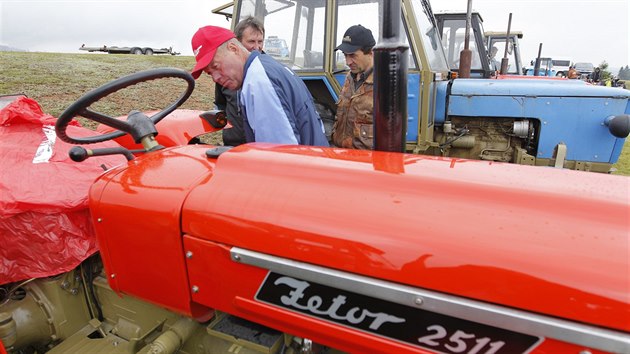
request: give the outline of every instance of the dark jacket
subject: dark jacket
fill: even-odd
[[[246,143],[243,121],[238,108],[238,92],[231,90],[216,83],[215,90],[215,104],[217,109],[224,110],[226,113],[227,118],[232,128],[222,129],[223,142],[225,146],[237,146]]]

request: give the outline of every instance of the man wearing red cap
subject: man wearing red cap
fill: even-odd
[[[360,25],[354,25],[347,29],[341,43],[336,49],[344,53],[346,63],[351,70],[347,75],[337,103],[337,111],[332,132],[332,143],[336,146],[345,148],[366,149],[373,149],[373,48],[376,44],[371,31]]]
[[[237,146],[246,143],[243,120],[238,107],[238,91],[231,90],[216,83],[214,102],[217,109],[224,110],[231,127],[222,131],[223,144],[227,146]],[[233,30],[237,40],[249,51],[257,50],[263,53],[263,46],[265,29],[263,23],[259,19],[252,16],[248,16],[239,22]]]
[[[192,72],[193,78],[198,78],[202,72],[208,73],[215,83],[232,90],[239,90],[239,105],[243,119],[247,142],[268,142],[272,143],[328,146],[321,119],[316,111],[309,91],[303,81],[289,69],[269,56],[256,51],[250,52],[238,41],[230,30],[214,26],[207,26],[199,29],[192,38],[192,47],[197,63]]]

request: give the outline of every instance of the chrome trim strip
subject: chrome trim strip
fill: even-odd
[[[630,353],[630,334],[536,314],[468,299],[398,284],[291,260],[234,247],[231,250],[231,259],[236,262],[254,266],[282,274],[348,291],[371,296],[383,300],[407,306],[421,308],[425,310],[534,336],[552,338],[557,340],[615,353]]]

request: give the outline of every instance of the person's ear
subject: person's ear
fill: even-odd
[[[239,48],[237,44],[232,41],[230,41],[229,43],[228,41],[227,47],[228,51],[236,53],[239,51]]]

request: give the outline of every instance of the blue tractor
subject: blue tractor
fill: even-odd
[[[595,86],[576,80],[509,78],[464,79],[453,76],[441,42],[441,34],[428,0],[401,0],[400,5],[400,33],[394,44],[390,39],[377,38],[377,47],[384,45],[396,48],[409,61],[403,78],[406,82],[406,131],[404,139],[404,151],[440,156],[558,167],[588,171],[609,172],[618,159],[630,130],[630,91],[620,89]],[[347,72],[343,56],[334,49],[341,42],[344,31],[352,25],[360,24],[371,29],[375,36],[390,28],[392,19],[382,19],[383,10],[391,2],[379,0],[236,0],[232,10],[233,24],[250,15],[263,19],[267,37],[277,36],[287,40],[289,57],[282,61],[303,78],[316,101],[328,132],[334,123],[336,103]]]
[[[557,70],[555,69],[553,64],[554,60],[548,57],[541,57],[540,60],[540,64],[537,73],[536,70],[536,59],[530,61],[530,65],[525,67],[523,70],[523,74],[527,76],[542,76],[553,77],[557,76]]]

